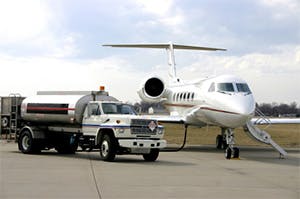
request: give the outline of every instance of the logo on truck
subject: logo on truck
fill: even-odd
[[[156,129],[157,125],[154,121],[151,121],[148,125],[148,127],[152,132]]]

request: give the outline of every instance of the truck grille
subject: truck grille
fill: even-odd
[[[157,123],[157,121],[153,120],[146,120],[136,119],[132,119],[131,122],[131,132],[132,134],[141,135],[156,135],[158,126]]]

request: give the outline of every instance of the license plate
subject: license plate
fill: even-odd
[[[131,153],[138,154],[146,154],[150,153],[150,149],[148,148],[131,148]]]

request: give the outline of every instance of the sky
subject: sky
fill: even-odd
[[[300,105],[300,91],[299,87],[300,67],[300,0],[202,0],[198,1],[188,0],[124,0],[28,0],[24,1],[16,0],[0,0],[0,96],[6,96],[12,93],[19,93],[23,96],[30,96],[41,90],[98,90],[100,85],[104,85],[111,95],[123,101],[130,102],[140,101],[136,92],[146,78],[155,75],[167,78],[167,52],[162,49],[131,49],[102,47],[102,44],[127,43],[166,43],[170,41],[179,44],[226,48],[227,51],[212,52],[179,50],[175,51],[177,74],[182,80],[189,80],[223,74],[234,74],[247,81],[258,103],[287,103],[296,102]]]

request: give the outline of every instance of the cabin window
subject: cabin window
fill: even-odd
[[[181,93],[175,93],[173,97],[173,100],[176,101],[192,101],[194,98],[195,94],[190,92],[183,93],[183,92]]]
[[[177,94],[176,101],[179,101],[180,94],[178,92]]]
[[[232,83],[218,83],[217,86],[217,91],[222,92],[234,92],[234,88]]]

